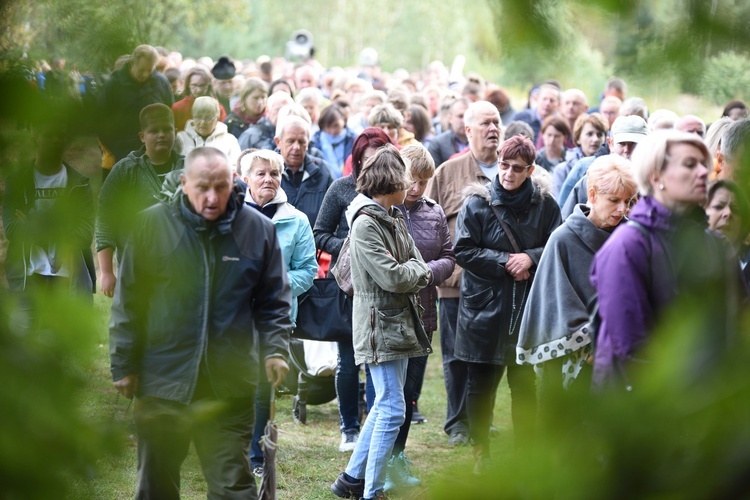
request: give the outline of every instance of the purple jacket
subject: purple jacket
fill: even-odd
[[[598,292],[599,310],[601,325],[597,336],[593,380],[594,386],[601,387],[613,383],[618,386],[617,379],[625,374],[624,370],[632,361],[642,357],[642,348],[648,343],[652,329],[665,309],[680,293],[694,291],[722,276],[723,271],[721,243],[706,232],[705,214],[700,210],[694,211],[695,218],[674,216],[667,208],[649,196],[644,196],[631,210],[630,219],[642,224],[648,232],[647,238],[638,227],[622,223],[595,256],[591,271],[591,282]],[[677,245],[678,240],[689,244]]]
[[[422,256],[432,273],[432,279],[428,285],[419,292],[421,304],[424,308],[423,321],[426,332],[430,335],[437,329],[437,312],[436,307],[437,291],[436,287],[452,275],[456,263],[446,217],[442,208],[434,201],[426,197],[422,197],[407,210],[403,204],[398,206],[405,218],[409,232]]]

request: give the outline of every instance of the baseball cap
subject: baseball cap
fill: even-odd
[[[616,119],[612,125],[611,130],[611,135],[613,142],[617,143],[628,142],[638,143],[648,135],[648,126],[645,120],[639,116],[635,115],[621,116]]]

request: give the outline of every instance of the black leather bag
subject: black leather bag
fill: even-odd
[[[322,341],[351,341],[352,335],[352,300],[341,289],[334,277],[314,279],[312,288],[298,297],[298,305],[297,324],[292,334],[292,338]]]

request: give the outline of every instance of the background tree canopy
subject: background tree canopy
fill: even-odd
[[[637,83],[669,85],[672,92],[709,93],[721,102],[728,96],[747,98],[750,76],[747,71],[750,46],[750,2],[739,0],[662,0],[658,2],[605,0],[481,0],[467,5],[459,0],[395,2],[357,2],[349,0],[287,0],[281,3],[270,0],[230,0],[211,4],[186,0],[134,0],[130,2],[71,0],[53,2],[13,0],[1,7],[3,31],[0,49],[6,58],[27,54],[32,60],[62,55],[84,72],[109,69],[116,58],[141,43],[166,46],[193,57],[229,55],[237,59],[282,55],[292,30],[306,28],[315,36],[316,56],[324,66],[352,66],[365,46],[378,49],[383,70],[420,69],[436,58],[449,65],[457,54],[467,57],[467,68],[505,86],[525,89],[532,83],[555,77],[566,86],[577,86],[591,95],[597,95],[607,77],[616,74]]]

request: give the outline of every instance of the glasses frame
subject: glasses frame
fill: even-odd
[[[517,165],[513,165],[503,160],[499,160],[498,165],[499,169],[504,170],[512,169],[514,173],[521,174],[533,166],[535,164],[529,164],[525,166]]]

